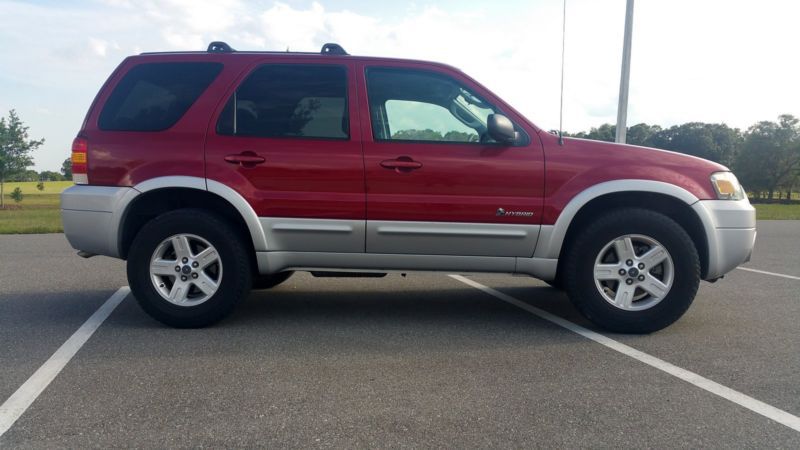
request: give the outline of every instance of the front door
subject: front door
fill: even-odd
[[[367,252],[372,253],[489,256],[532,256],[540,226],[544,185],[542,148],[535,131],[522,124],[522,120],[491,99],[489,93],[455,72],[435,71],[419,68],[363,65],[359,67],[359,85],[365,87],[366,95],[361,98],[361,117],[370,121],[362,127],[367,189]],[[488,115],[502,112],[513,121],[521,136],[514,145],[503,145],[491,139],[486,128]]]
[[[282,59],[273,57],[254,67],[230,93],[215,115],[206,143],[206,172],[208,180],[216,180],[237,190],[250,204],[258,215],[267,238],[269,251],[364,252],[365,202],[363,161],[357,121],[351,120],[351,106],[356,104],[355,83],[351,64],[321,62],[317,59],[302,60],[296,57]]]

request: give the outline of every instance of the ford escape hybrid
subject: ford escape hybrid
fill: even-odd
[[[67,238],[81,256],[102,255],[125,259],[131,291],[143,309],[159,321],[175,327],[201,327],[223,319],[250,290],[274,287],[299,269],[321,275],[383,274],[388,271],[492,272],[530,275],[565,290],[578,310],[597,325],[618,332],[652,332],[673,323],[689,308],[701,280],[714,281],[749,259],[756,235],[754,210],[734,175],[723,165],[662,150],[558,137],[540,129],[487,89],[457,69],[438,63],[350,56],[337,44],[326,44],[320,53],[236,52],[223,42],[214,42],[207,51],[145,54],[126,58],[99,91],[72,146],[74,185],[62,194],[62,215]]]

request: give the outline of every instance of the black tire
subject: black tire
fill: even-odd
[[[180,209],[160,215],[143,226],[134,239],[128,256],[127,267],[128,278],[131,290],[142,309],[155,319],[169,326],[180,328],[195,328],[208,326],[224,319],[247,294],[250,287],[252,272],[248,249],[234,227],[222,218],[203,210],[195,209]],[[191,234],[203,238],[217,250],[223,269],[220,276],[218,289],[205,302],[192,306],[180,306],[167,301],[157,290],[150,276],[150,261],[158,246],[166,239],[177,234]]]
[[[253,279],[252,289],[256,290],[260,290],[269,289],[278,285],[286,281],[293,275],[294,271],[286,271],[275,274],[265,275],[255,275]]]
[[[597,325],[610,331],[624,333],[649,333],[662,329],[678,320],[687,310],[695,297],[700,282],[700,265],[698,253],[692,240],[681,226],[665,215],[649,210],[634,208],[627,208],[612,211],[600,217],[579,233],[573,244],[569,247],[563,277],[568,295],[575,306],[585,317]],[[671,258],[674,266],[672,287],[663,299],[648,309],[637,311],[624,310],[613,305],[602,296],[595,285],[594,274],[595,260],[605,245],[619,237],[628,234],[638,234],[651,237],[664,246]]]

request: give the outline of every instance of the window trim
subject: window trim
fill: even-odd
[[[505,148],[512,147],[525,147],[530,145],[531,141],[530,137],[523,127],[519,125],[513,120],[499,107],[493,103],[486,102],[491,105],[495,112],[506,116],[514,125],[515,130],[519,133],[520,139],[512,145],[508,145],[498,142],[474,142],[452,141],[422,140],[414,140],[383,138],[376,137],[373,126],[373,118],[372,103],[370,100],[370,83],[369,72],[373,70],[388,70],[397,72],[418,73],[436,76],[448,79],[458,86],[471,92],[475,90],[463,84],[464,83],[445,73],[419,68],[374,65],[376,66],[368,66],[364,68],[364,79],[366,86],[366,92],[367,106],[369,113],[370,127],[369,125],[370,134],[374,142],[383,143],[419,144],[467,145],[479,147],[484,147],[488,146]],[[385,116],[385,104],[383,110]]]
[[[222,137],[246,139],[273,139],[331,141],[352,141],[352,116],[350,106],[350,73],[347,65],[341,64],[332,64],[308,62],[293,63],[291,62],[265,62],[252,67],[250,71],[237,83],[228,96],[224,98],[216,118],[213,128],[215,136]],[[266,66],[301,67],[334,67],[344,69],[344,106],[348,127],[347,136],[343,137],[299,136],[265,136],[236,134],[236,129],[237,115],[234,108],[234,134],[220,133],[219,129],[219,125],[226,107],[232,98],[238,103],[238,91],[240,87],[249,80],[251,76]]]

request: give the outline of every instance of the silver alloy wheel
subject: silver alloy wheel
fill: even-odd
[[[628,234],[617,238],[605,245],[596,258],[594,266],[594,278],[596,287],[605,300],[617,308],[628,311],[640,311],[653,307],[666,297],[672,287],[674,279],[674,264],[670,255],[666,248],[653,238],[636,234]]]
[[[151,280],[158,293],[166,300],[175,305],[189,307],[198,305],[210,299],[216,292],[222,279],[222,263],[217,250],[206,240],[198,236],[190,234],[178,234],[169,237],[162,241],[154,252],[151,258],[149,271]]]

